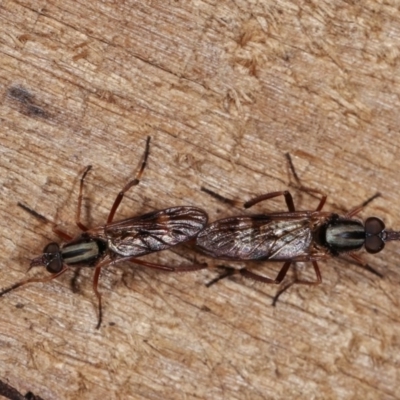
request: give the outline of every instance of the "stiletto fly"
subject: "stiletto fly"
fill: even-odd
[[[196,238],[196,248],[212,258],[233,261],[257,261],[284,262],[282,267],[275,279],[269,278],[255,273],[245,268],[239,270],[240,275],[268,284],[281,284],[291,265],[296,262],[312,262],[316,277],[315,281],[302,280],[297,278],[277,293],[272,301],[274,305],[281,294],[294,284],[317,285],[323,281],[317,262],[341,255],[347,254],[359,264],[371,272],[381,277],[383,276],[363,261],[356,252],[364,247],[367,252],[374,254],[383,250],[386,242],[400,239],[400,232],[387,230],[382,220],[376,217],[367,218],[364,222],[354,218],[365,206],[381,194],[377,193],[362,204],[343,215],[321,211],[328,197],[323,194],[315,211],[296,211],[291,193],[287,191],[279,191],[261,195],[241,204],[247,209],[260,202],[280,196],[284,196],[288,211],[253,215],[242,215],[221,219],[209,224]],[[202,186],[202,191],[227,204],[238,205],[238,201],[228,199]],[[225,272],[207,284],[209,286],[226,277],[234,274],[237,270],[231,267],[221,266]],[[299,180],[289,155],[287,154],[289,165],[298,184]],[[310,189],[299,185],[304,191],[321,194],[316,190]]]
[[[53,226],[53,231],[66,242],[62,245],[52,242],[46,245],[42,255],[33,259],[30,264],[30,268],[43,265],[51,275],[43,278],[32,277],[16,283],[0,292],[0,297],[9,292],[28,283],[50,281],[60,276],[73,266],[88,266],[94,268],[93,289],[98,299],[99,314],[97,328],[101,326],[102,316],[102,308],[101,295],[97,288],[101,269],[109,265],[113,265],[128,261],[148,267],[168,272],[193,271],[207,267],[203,264],[175,267],[154,264],[137,258],[150,253],[168,249],[174,246],[192,239],[203,229],[207,222],[208,216],[203,210],[195,207],[185,206],[173,207],[118,221],[113,221],[116,212],[126,192],[132,187],[138,185],[146,165],[149,153],[150,137],[148,137],[141,167],[135,178],[127,184],[117,196],[109,213],[106,224],[95,228],[88,228],[80,220],[84,180],[91,167],[86,168],[80,181],[80,185],[76,218],[76,224],[83,231],[80,235],[73,237],[57,228],[57,225],[28,207],[20,203],[18,205],[37,218]]]

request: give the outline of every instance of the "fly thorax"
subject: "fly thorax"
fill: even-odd
[[[69,265],[76,264],[84,263],[88,263],[92,262],[102,255],[103,251],[104,244],[100,241],[95,240],[91,239],[86,239],[81,242],[77,242],[67,245],[61,249],[61,253],[65,264]]]
[[[322,246],[326,247],[334,254],[349,252],[361,249],[365,242],[366,236],[365,229],[362,223],[359,221],[351,219],[340,219],[334,216],[332,219],[315,230],[314,236],[317,243]]]

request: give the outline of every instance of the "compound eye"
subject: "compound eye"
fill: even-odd
[[[46,270],[51,273],[57,273],[61,271],[63,266],[59,253],[50,260],[46,267]]]
[[[43,253],[47,253],[54,254],[59,252],[60,250],[59,245],[56,243],[52,242],[45,246]]]
[[[44,248],[43,252],[46,260],[45,266],[46,264],[46,270],[51,273],[57,273],[61,271],[63,266],[60,250],[59,245],[56,243],[50,243]]]
[[[372,254],[380,252],[384,248],[385,244],[383,240],[377,235],[370,235],[372,236],[367,236],[365,242],[365,248],[367,252]]]
[[[374,217],[369,217],[365,222],[365,231],[367,236],[370,235],[377,235],[381,233],[385,228],[385,223],[384,225],[383,221],[378,218]]]

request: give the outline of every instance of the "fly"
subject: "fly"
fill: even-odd
[[[129,182],[118,194],[110,211],[105,225],[93,228],[86,227],[80,220],[84,181],[92,166],[87,166],[81,178],[76,216],[76,223],[82,232],[79,236],[73,237],[57,228],[57,225],[28,207],[20,203],[18,205],[34,216],[51,225],[54,232],[65,241],[62,245],[52,242],[46,245],[41,255],[31,260],[29,269],[38,266],[44,266],[51,275],[41,278],[32,277],[18,282],[0,292],[0,297],[9,292],[28,283],[39,282],[48,282],[62,275],[69,269],[76,266],[88,266],[94,268],[93,288],[98,300],[98,320],[97,329],[101,326],[102,316],[102,306],[101,295],[98,289],[98,284],[101,268],[108,266],[130,261],[151,268],[168,272],[193,271],[207,267],[200,264],[191,266],[173,267],[151,263],[137,258],[147,254],[167,249],[179,244],[193,239],[207,223],[208,216],[203,210],[195,207],[185,206],[173,207],[118,221],[114,221],[115,214],[126,192],[132,187],[138,185],[146,165],[149,153],[150,137],[148,137],[141,167],[135,178]]]
[[[201,231],[196,240],[196,248],[212,258],[231,261],[257,261],[284,262],[282,267],[275,279],[269,278],[255,273],[246,268],[239,269],[240,275],[268,284],[281,284],[291,265],[296,262],[312,262],[316,277],[315,281],[302,280],[297,278],[277,293],[273,300],[273,306],[281,294],[294,284],[318,285],[323,281],[317,262],[341,255],[347,254],[363,267],[381,277],[383,276],[363,261],[356,252],[364,248],[369,253],[374,254],[383,250],[386,242],[400,239],[400,232],[387,230],[383,221],[376,217],[367,218],[364,222],[354,218],[365,206],[381,194],[377,193],[362,204],[343,215],[321,211],[328,196],[322,195],[315,211],[296,211],[291,193],[287,191],[278,191],[256,197],[242,204],[247,209],[260,202],[280,196],[284,196],[288,211],[253,215],[242,215],[221,219],[209,224]],[[237,205],[237,201],[226,198],[206,188],[201,190],[226,204]],[[207,284],[209,286],[223,278],[234,274],[236,269],[224,266],[225,272]],[[298,184],[299,179],[295,171],[289,155],[287,154],[290,167]],[[306,191],[319,194],[319,191],[302,187]]]

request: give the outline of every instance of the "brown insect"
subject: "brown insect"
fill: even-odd
[[[132,187],[138,185],[146,165],[149,153],[150,136],[146,141],[146,146],[141,167],[135,178],[127,184],[117,196],[109,213],[106,224],[95,228],[88,228],[80,220],[84,180],[91,167],[86,168],[80,181],[80,185],[76,218],[76,223],[83,233],[74,237],[58,229],[57,225],[28,207],[20,203],[18,205],[36,217],[53,226],[53,231],[66,242],[62,245],[52,242],[46,245],[42,255],[33,259],[30,264],[30,268],[37,266],[44,266],[51,275],[43,278],[29,278],[16,283],[0,292],[0,297],[9,292],[28,283],[39,282],[48,282],[60,276],[73,266],[88,266],[94,268],[93,289],[98,299],[99,314],[97,328],[101,326],[102,316],[102,308],[101,295],[97,288],[101,269],[109,265],[113,265],[128,261],[155,269],[170,272],[193,271],[207,267],[203,264],[177,267],[172,267],[151,263],[137,258],[147,254],[167,249],[179,244],[193,239],[207,223],[208,216],[202,209],[186,206],[173,207],[118,221],[113,221],[116,212],[126,192]]]
[[[387,241],[400,240],[400,233],[386,229],[383,221],[376,217],[367,218],[364,223],[354,217],[369,203],[381,195],[377,193],[362,204],[343,215],[321,211],[328,197],[323,194],[315,211],[296,211],[292,196],[289,191],[278,191],[256,197],[244,203],[244,208],[249,208],[260,202],[280,196],[284,196],[288,211],[270,213],[255,215],[242,215],[221,219],[209,224],[201,231],[196,240],[196,247],[212,258],[235,261],[248,261],[253,260],[275,262],[284,262],[282,267],[275,279],[263,276],[244,268],[239,271],[241,275],[268,284],[281,284],[291,265],[296,262],[312,262],[316,277],[315,281],[296,279],[277,293],[273,301],[273,305],[282,293],[294,284],[317,285],[323,281],[317,262],[344,254],[348,255],[365,268],[381,277],[383,276],[361,260],[356,252],[364,247],[367,252],[373,254],[382,251]],[[206,188],[201,189],[226,204],[239,205],[237,201],[225,198]],[[208,286],[236,272],[234,268],[224,266],[225,273],[210,282]],[[287,155],[290,167],[298,184],[299,179],[295,171],[289,155]],[[312,193],[319,193],[319,191],[300,186],[305,190]]]

